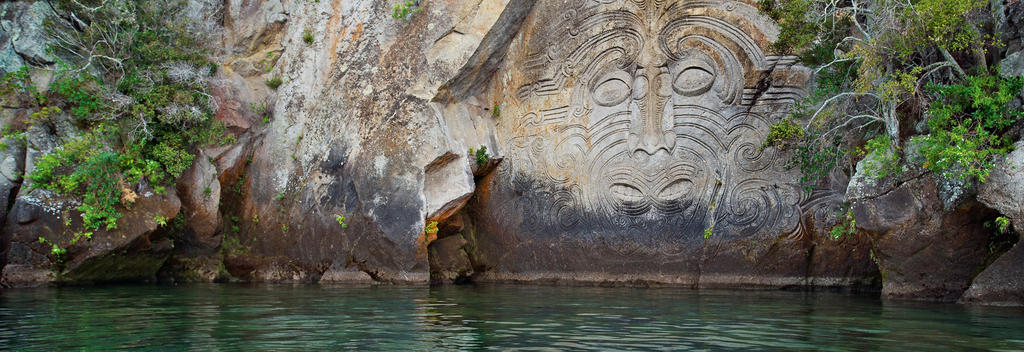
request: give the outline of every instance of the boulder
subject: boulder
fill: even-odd
[[[979,270],[989,258],[989,235],[991,231],[983,223],[995,217],[995,212],[976,201],[965,201],[949,211],[945,208],[947,203],[940,194],[940,177],[922,170],[904,170],[903,175],[878,180],[866,175],[865,161],[861,161],[848,191],[858,230],[870,237],[872,254],[881,272],[883,298],[943,301],[954,301],[959,299]]]
[[[84,232],[75,200],[58,196],[49,191],[36,190],[17,198],[2,232],[4,242],[9,244],[7,252],[7,265],[3,268],[2,281],[5,286],[38,286],[57,282],[80,283],[154,280],[158,271],[174,246],[170,241],[158,235],[158,218],[171,219],[177,215],[180,208],[180,201],[172,193],[168,195],[156,195],[150,190],[139,191],[140,196],[129,209],[123,209],[123,215],[118,221],[116,230],[93,230],[91,237],[81,237],[76,234]],[[54,244],[67,250],[62,256],[52,252]]]

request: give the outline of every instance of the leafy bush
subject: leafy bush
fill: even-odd
[[[769,133],[761,147],[763,149],[769,146],[775,147],[779,149],[787,149],[788,145],[794,141],[798,140],[804,136],[804,130],[790,118],[786,118],[771,126],[770,125]]]
[[[891,175],[898,175],[901,170],[899,162],[900,158],[896,150],[892,147],[892,143],[887,135],[880,134],[875,137],[867,141],[866,145],[860,149],[860,154],[865,157],[863,163],[866,174],[878,178],[884,178]]]
[[[86,229],[114,229],[120,216],[119,207],[132,203],[137,198],[134,189],[145,181],[160,194],[193,163],[196,148],[205,144],[230,142],[223,125],[213,122],[214,102],[207,90],[216,67],[206,56],[203,34],[184,12],[185,3],[175,0],[108,0],[103,2],[58,0],[51,3],[58,14],[45,19],[51,50],[58,59],[58,68],[47,91],[38,91],[28,86],[25,72],[17,72],[0,79],[0,93],[31,95],[40,106],[30,117],[30,123],[47,123],[67,112],[81,133],[62,141],[64,145],[37,159],[34,171],[27,176],[32,188],[42,188],[82,199],[81,211]]]
[[[994,165],[996,156],[1004,156],[1011,150],[1012,141],[1004,135],[1011,125],[1024,115],[1024,111],[1010,108],[1008,104],[1018,95],[1024,85],[1024,77],[1005,79],[995,75],[968,76],[963,84],[929,85],[928,89],[934,93],[937,99],[928,107],[931,117],[927,123],[930,133],[916,138],[922,145],[921,151],[926,160],[924,166],[937,173],[960,179],[972,178],[984,183]]]

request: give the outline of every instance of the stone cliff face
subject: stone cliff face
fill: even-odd
[[[191,1],[223,31],[217,87],[218,119],[227,124],[239,143],[203,151],[171,196],[186,221],[180,229],[129,228],[135,245],[119,244],[115,249],[157,260],[159,271],[143,260],[110,277],[77,276],[92,281],[136,279],[314,282],[366,281],[403,282],[525,281],[711,287],[876,287],[899,251],[884,251],[900,242],[933,241],[909,232],[894,236],[885,223],[835,241],[827,234],[848,200],[849,176],[836,173],[818,189],[802,190],[799,171],[785,168],[786,154],[761,146],[770,126],[781,119],[805,93],[812,73],[790,57],[772,55],[768,45],[779,37],[778,28],[748,1],[574,0],[525,0],[423,1],[407,22],[392,17],[392,1],[217,1]],[[31,244],[38,231],[60,232],[44,212],[24,210],[42,204],[18,189],[17,171],[30,169],[33,152],[12,150],[2,165],[15,201],[3,231],[7,261],[3,276],[7,285],[32,285],[56,280],[42,245]],[[952,209],[926,203],[902,220],[934,232],[960,224],[974,231],[919,263],[960,268],[953,290],[908,290],[907,298],[957,299],[987,258],[975,248],[988,244],[977,220],[998,213],[981,204]],[[857,219],[896,211],[915,191],[898,199],[885,188],[865,199]],[[4,62],[34,58],[17,40],[7,39]],[[966,253],[963,263],[943,260],[948,253]],[[928,282],[940,279],[900,275],[898,280]],[[274,76],[285,82],[275,90],[263,83]],[[64,276],[69,281],[82,271],[70,266]],[[154,245],[164,239],[173,240],[173,250]],[[75,259],[104,258],[104,250]],[[26,212],[37,214],[32,221],[21,220]],[[75,253],[92,253],[93,243]]]

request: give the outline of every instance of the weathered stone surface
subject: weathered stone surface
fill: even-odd
[[[221,225],[221,215],[218,208],[220,202],[221,188],[216,167],[210,161],[211,157],[200,151],[190,168],[186,170],[177,183],[179,197],[186,210],[184,214],[186,217],[188,226],[195,231],[196,237],[203,242],[215,234]],[[214,243],[214,247],[220,243],[218,238]]]
[[[467,281],[473,273],[472,263],[464,248],[468,243],[460,234],[444,237],[432,242],[429,247],[431,261],[430,265],[431,269],[431,280],[436,283],[457,282]]]
[[[984,264],[989,254],[989,231],[982,223],[994,217],[996,213],[975,201],[964,202],[954,209],[947,211],[940,196],[935,175],[918,170],[906,171],[900,179],[886,178],[874,183],[851,183],[849,192],[858,229],[864,232],[871,240],[873,253],[882,275],[882,295],[888,298],[951,301],[957,300],[969,286],[974,276]],[[863,160],[858,166],[858,176],[865,173]]]
[[[0,142],[7,147],[0,154],[0,227],[5,225],[8,209],[10,209],[12,196],[17,194],[18,190],[22,183],[24,166],[25,150],[24,142],[13,138],[3,138]],[[2,244],[0,246],[0,253],[3,249]]]
[[[1024,50],[1024,2],[1017,0],[995,0],[993,8],[997,13],[997,27],[1001,42],[1005,44],[1005,49],[1007,53],[1011,53]]]
[[[48,43],[43,22],[45,17],[52,12],[51,7],[44,0],[34,2],[10,2],[0,5],[0,25],[9,37],[11,48],[24,62],[36,65],[43,65],[55,62],[53,56],[47,53]],[[17,60],[7,59],[6,64],[12,64]],[[5,66],[5,69],[17,68]]]
[[[71,244],[76,232],[82,231],[81,213],[73,209],[78,205],[75,201],[59,197],[42,190],[36,190],[17,198],[2,232],[3,241],[9,244],[7,252],[7,265],[3,268],[2,283],[7,286],[37,286],[57,281],[84,282],[138,281],[155,279],[157,271],[170,253],[172,245],[169,241],[154,236],[158,225],[154,217],[175,218],[180,208],[180,202],[175,195],[158,196],[147,190],[139,191],[140,196],[118,222],[119,228],[110,231],[102,230],[94,231],[90,239],[83,238],[77,243]],[[51,245],[40,242],[39,237],[68,249],[63,261],[51,254]]]
[[[424,192],[426,207],[427,221],[443,221],[459,210],[467,203],[475,188],[472,172],[470,168],[470,162],[466,160],[466,156],[450,152],[436,159],[424,168]]]
[[[236,145],[205,149],[180,190],[194,239],[176,234],[174,255],[160,277],[185,281],[234,280],[289,282],[427,282],[429,273],[446,281],[471,276],[482,280],[557,281],[634,284],[674,284],[704,287],[870,286],[878,278],[863,234],[837,241],[825,237],[843,203],[847,180],[842,175],[807,193],[799,186],[799,171],[784,170],[784,153],[759,148],[768,130],[801,96],[810,71],[796,65],[794,58],[768,55],[768,46],[779,30],[748,1],[667,2],[652,0],[429,0],[405,22],[391,17],[393,3],[367,0],[277,1],[224,1],[218,75],[211,92],[218,104],[217,117],[239,138]],[[54,148],[66,127],[30,132],[26,170],[31,171],[34,158]],[[37,268],[48,259],[43,252],[10,269],[25,281],[53,281]],[[217,0],[190,1],[193,16],[219,7]],[[480,166],[467,150],[487,146],[489,161]],[[438,241],[424,230],[430,221],[439,221]],[[273,90],[263,82],[279,76],[285,84]],[[208,183],[212,194],[220,195],[216,202],[203,197]],[[206,177],[213,167],[220,177]],[[26,243],[19,253],[33,252]]]
[[[515,34],[514,30],[493,31],[494,23],[515,23],[509,16],[529,11],[532,1],[453,1],[423,2],[423,8],[406,22],[392,18],[390,4],[374,1],[334,1],[281,3],[286,17],[278,33],[272,29],[248,31],[235,24],[226,25],[229,31],[263,33],[237,42],[236,53],[248,62],[230,66],[237,72],[250,65],[262,73],[251,81],[279,76],[286,82],[267,100],[273,119],[254,149],[252,162],[248,165],[239,214],[242,223],[238,242],[251,250],[228,259],[228,270],[248,277],[288,280],[320,280],[327,269],[346,262],[345,268],[356,267],[377,281],[428,281],[425,229],[428,217],[444,218],[459,209],[474,187],[464,152],[470,147],[445,133],[447,116],[443,107],[429,101],[470,62],[492,62],[493,53],[481,52],[497,48]],[[229,4],[226,18],[242,18],[234,13],[275,13],[274,3],[268,2],[261,5],[242,4],[237,11]],[[279,274],[283,257],[288,259],[290,267],[311,271],[305,274]],[[315,41],[308,45],[301,38],[308,29]],[[267,50],[281,54],[267,61]],[[453,156],[451,163],[433,163]],[[345,216],[345,228],[335,219]],[[262,6],[255,10],[243,10],[248,6]]]
[[[1000,75],[1007,78],[1014,77],[1024,76],[1024,51],[1019,51],[1009,55],[1000,62]]]

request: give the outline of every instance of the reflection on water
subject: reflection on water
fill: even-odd
[[[13,290],[0,291],[0,349],[31,350],[91,350],[132,349],[209,351],[214,350],[513,350],[753,350],[940,350],[961,349],[1024,350],[1024,311],[1018,309],[970,307],[956,305],[883,302],[871,296],[826,293],[693,291],[684,289],[647,289],[511,286],[451,287],[364,287],[193,285],[185,286],[127,286]]]

